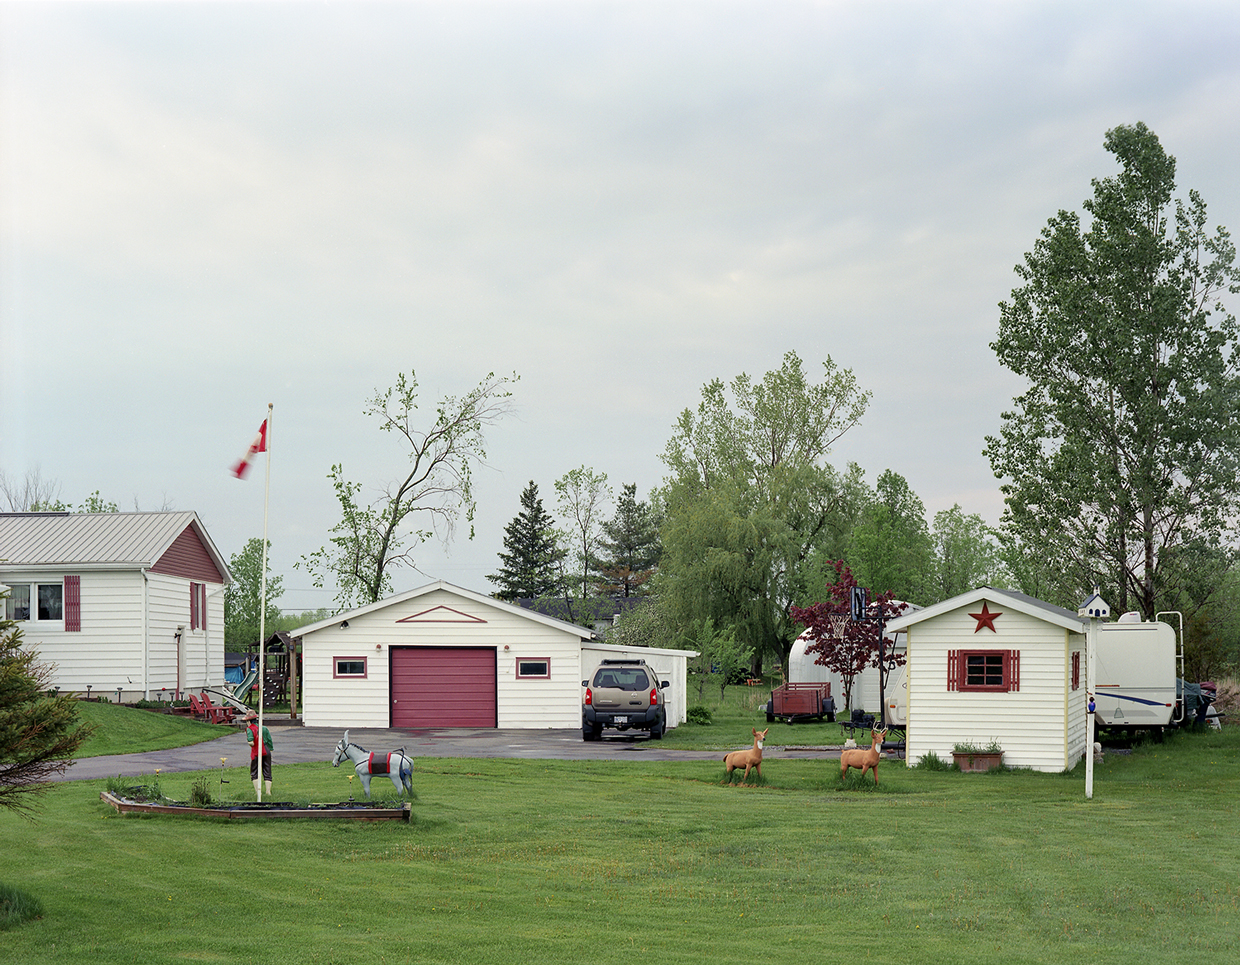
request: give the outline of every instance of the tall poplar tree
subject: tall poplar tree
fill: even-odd
[[[1234,245],[1224,227],[1208,230],[1205,204],[1196,191],[1173,203],[1176,164],[1152,131],[1140,123],[1108,130],[1103,143],[1122,168],[1116,176],[1093,180],[1093,197],[1083,203],[1087,218],[1064,210],[1051,219],[1017,271],[1022,283],[1000,307],[999,334],[992,346],[1002,364],[1030,383],[984,449],[1006,498],[1003,532],[1015,559],[1052,561],[1059,575],[1051,601],[1073,607],[1096,582],[1117,610],[1138,609],[1149,619],[1160,609],[1178,607],[1192,576],[1177,559],[1208,556],[1232,544],[1240,465],[1236,319],[1223,305],[1224,294],[1240,292]]]

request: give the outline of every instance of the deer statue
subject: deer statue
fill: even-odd
[[[842,751],[841,756],[841,781],[845,778],[849,768],[856,768],[861,770],[862,779],[868,769],[873,771],[875,784],[878,785],[877,768],[881,755],[881,746],[887,731],[872,731],[871,738],[871,746],[867,749],[855,748]]]
[[[723,758],[725,765],[727,782],[731,782],[733,771],[743,766],[745,768],[742,782],[747,780],[751,769],[755,770],[758,777],[761,777],[761,764],[763,743],[770,727],[760,733],[751,728],[754,738],[753,748],[731,752]]]

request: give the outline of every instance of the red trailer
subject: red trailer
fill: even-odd
[[[767,721],[772,722],[778,719],[791,723],[800,720],[825,720],[831,722],[835,721],[835,709],[829,682],[803,683],[786,683],[772,691],[767,708]]]

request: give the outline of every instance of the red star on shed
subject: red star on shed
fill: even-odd
[[[992,632],[997,632],[994,623],[995,619],[1003,614],[1000,612],[991,613],[988,609],[987,601],[984,601],[982,609],[980,613],[970,613],[969,615],[977,621],[977,625],[974,632],[977,633],[984,627],[988,627]]]

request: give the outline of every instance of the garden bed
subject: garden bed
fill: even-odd
[[[227,804],[200,806],[136,801],[119,796],[104,790],[100,795],[101,799],[122,814],[133,813],[241,819],[267,818],[296,819],[364,820],[371,821],[400,820],[409,823],[411,816],[411,804],[407,802],[398,805],[357,802],[343,802],[336,804],[249,803],[236,802]]]

